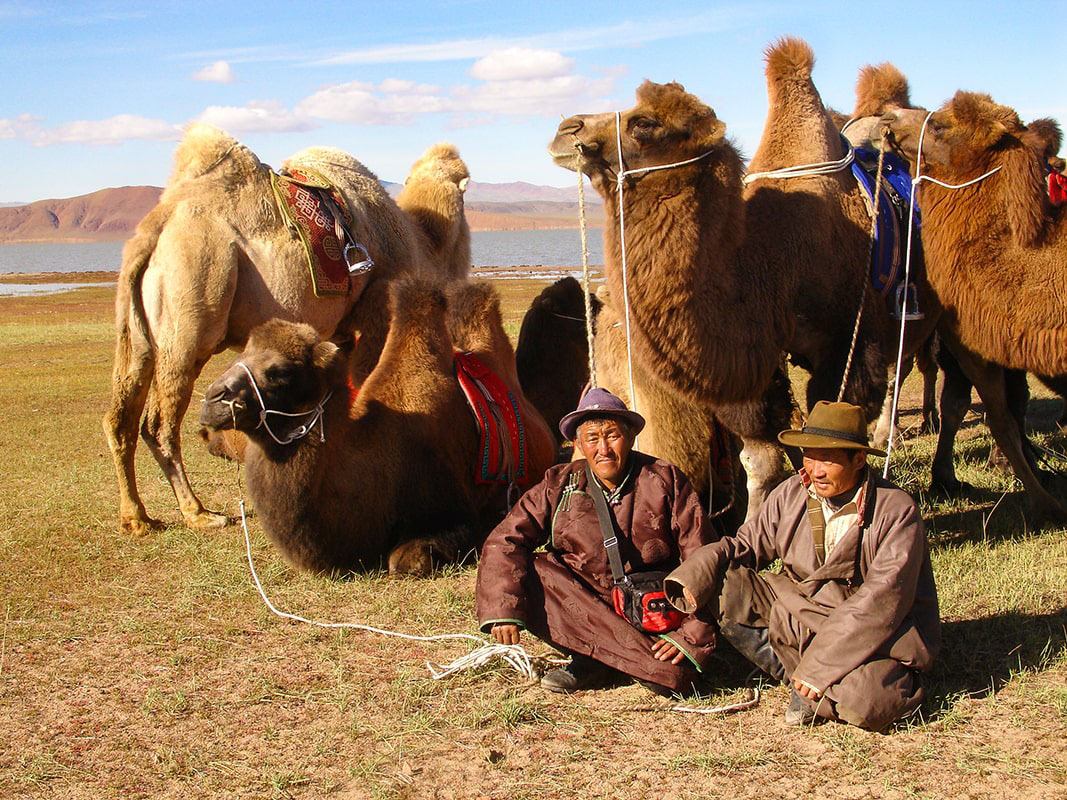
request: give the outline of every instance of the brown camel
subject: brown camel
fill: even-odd
[[[419,229],[385,192],[376,177],[351,156],[332,148],[308,148],[282,165],[287,168],[312,168],[328,177],[343,195],[353,218],[352,234],[376,263],[370,273],[353,277],[346,294],[317,297],[300,240],[289,230],[274,200],[269,171],[249,149],[209,125],[190,125],[176,152],[174,172],[157,206],[144,218],[124,249],[116,299],[116,348],[111,401],[103,423],[118,474],[120,528],[138,534],[161,524],[148,516],[137,490],[134,462],[138,428],[170,482],[187,525],[210,528],[228,523],[227,517],[205,510],[189,484],[181,457],[180,427],[196,377],[212,354],[243,345],[253,327],[273,317],[306,322],[322,336],[363,334],[353,373],[365,376],[376,361],[387,328],[386,285],[396,275],[433,273]],[[462,216],[453,223],[466,228]]]
[[[558,425],[563,416],[576,408],[589,377],[589,365],[584,294],[580,283],[574,277],[565,277],[544,288],[532,302],[523,317],[516,347],[516,364],[523,391],[545,419],[557,440],[557,447],[563,444]],[[601,301],[593,294],[590,300],[594,320],[601,306]]]
[[[741,159],[712,110],[676,84],[658,85],[646,82],[637,92],[638,105],[621,114],[622,163],[629,172],[623,183],[630,309],[635,358],[655,378],[699,404],[710,407],[746,441],[742,457],[749,475],[750,513],[781,476],[781,455],[772,434],[790,423],[788,387],[779,356],[784,349],[812,374],[807,390],[809,407],[819,398],[837,398],[860,299],[865,309],[844,398],[864,406],[872,419],[881,407],[887,379],[881,343],[888,328],[886,307],[865,282],[870,220],[859,188],[849,171],[783,180],[756,178],[743,190]],[[802,41],[785,38],[767,52],[767,74],[771,112],[749,174],[804,164],[838,160],[847,152],[811,80],[812,52]],[[617,178],[620,163],[614,114],[573,116],[562,123],[549,151],[560,165],[585,172],[604,199],[610,218],[605,234],[606,273],[612,297],[623,297]],[[641,169],[682,162],[682,166],[645,172]]]
[[[960,91],[929,119],[922,147],[922,174],[950,185],[963,185],[999,167],[999,171],[961,189],[949,189],[932,182],[921,184],[919,200],[923,210],[923,241],[929,281],[945,309],[938,332],[984,400],[990,428],[1026,489],[1037,514],[1056,519],[1067,517],[1063,508],[1041,484],[1011,409],[1005,386],[1004,369],[1020,369],[1047,375],[1067,374],[1067,309],[1061,301],[1067,291],[1067,275],[1062,267],[1067,250],[1067,217],[1050,206],[1043,173],[1045,139],[1025,127],[1011,108],[994,103],[988,95]],[[899,111],[885,118],[896,144],[915,167],[925,113]]]
[[[304,569],[332,573],[388,565],[391,572],[425,575],[436,565],[461,560],[505,513],[507,486],[475,484],[480,449],[475,422],[453,372],[454,347],[473,352],[503,379],[520,406],[529,456],[528,482],[537,482],[554,458],[554,442],[546,424],[519,389],[511,346],[502,326],[497,295],[487,283],[451,283],[446,291],[425,280],[394,280],[390,294],[391,323],[382,356],[353,401],[348,386],[348,352],[352,347],[323,341],[309,325],[275,320],[255,328],[240,359],[210,386],[199,418],[210,429],[236,428],[247,434],[246,466],[247,490],[265,532],[291,562]],[[310,434],[284,445],[292,428],[310,426]],[[268,415],[269,430],[260,422],[263,407],[297,416]],[[321,420],[308,413],[320,405]]]

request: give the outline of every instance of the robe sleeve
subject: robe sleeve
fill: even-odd
[[[527,620],[525,582],[532,552],[547,541],[554,507],[553,497],[558,494],[550,485],[547,475],[545,480],[525,493],[501,522],[487,537],[480,556],[476,588],[476,607],[480,630],[487,633],[495,622],[510,622],[524,627]]]
[[[920,573],[926,553],[925,527],[918,508],[913,502],[895,504],[881,516],[884,523],[865,532],[865,536],[878,536],[876,550],[860,588],[829,614],[812,641],[804,651],[792,677],[802,681],[821,693],[871,657],[898,629],[914,605]]]
[[[784,495],[784,484],[773,491],[761,508],[756,518],[744,524],[733,537],[725,537],[716,542],[702,546],[666,577],[664,588],[668,600],[678,609],[690,613],[703,608],[713,616],[718,616],[717,603],[725,573],[730,565],[736,564],[758,570],[764,568],[778,557],[775,537],[776,529],[781,518],[781,507]],[[688,588],[696,600],[695,606],[688,602],[683,595],[683,588]]]
[[[676,469],[674,499],[672,511],[672,524],[678,545],[680,559],[683,564],[715,536],[695,490],[681,471]],[[716,630],[714,615],[700,609],[691,610],[679,628],[660,637],[667,639],[684,652],[700,671],[705,667],[716,645]]]

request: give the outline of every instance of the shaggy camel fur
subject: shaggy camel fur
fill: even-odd
[[[116,344],[111,401],[103,423],[118,477],[120,528],[138,534],[161,524],[148,516],[137,490],[134,462],[138,428],[172,486],[185,522],[194,528],[226,525],[227,517],[205,510],[189,484],[181,457],[180,428],[196,377],[212,354],[243,345],[253,327],[273,317],[308,322],[321,336],[363,334],[353,373],[365,376],[376,361],[387,327],[386,286],[393,277],[405,274],[432,274],[434,266],[425,257],[420,231],[385,192],[376,177],[351,156],[332,148],[306,148],[282,166],[314,168],[327,176],[341,191],[353,215],[352,236],[367,248],[376,265],[369,274],[354,278],[346,296],[315,296],[302,244],[289,230],[275,204],[268,170],[249,149],[209,125],[190,125],[176,152],[174,172],[157,206],[144,218],[124,249],[116,299]],[[454,224],[466,226],[461,216]]]
[[[923,211],[923,241],[929,280],[945,310],[938,331],[983,399],[991,431],[1026,488],[1035,512],[1061,520],[1067,513],[1038,480],[1029,448],[1023,447],[1018,424],[1013,420],[1004,381],[1004,367],[1051,375],[1067,373],[1067,309],[1061,299],[1067,295],[1067,275],[1062,266],[1067,255],[1067,216],[1049,205],[1043,169],[1046,140],[1025,127],[1011,108],[994,103],[988,95],[960,91],[930,118],[923,141],[922,173],[948,184],[963,184],[999,166],[1001,170],[966,188],[955,190],[924,182],[919,196]],[[899,111],[886,119],[896,144],[915,166],[919,137],[925,113]]]
[[[536,482],[553,461],[554,443],[547,426],[519,389],[511,346],[501,324],[498,299],[488,284],[451,283],[446,292],[425,280],[396,280],[391,287],[389,333],[381,358],[353,402],[348,385],[348,349],[322,340],[309,325],[274,320],[254,329],[240,361],[254,377],[264,400],[261,406],[245,369],[235,363],[209,388],[199,421],[212,429],[238,428],[248,435],[246,458],[247,489],[265,532],[291,562],[304,569],[330,573],[388,565],[391,572],[426,575],[438,564],[457,561],[474,548],[506,511],[506,486],[475,484],[480,447],[475,423],[453,372],[454,347],[474,352],[506,382],[521,407],[527,439],[530,481]],[[261,407],[298,414],[321,404],[325,411],[308,435],[284,446],[277,443],[260,424]],[[277,438],[285,440],[287,431],[311,420],[270,415],[268,422]]]
[[[712,110],[678,86],[646,83],[637,92],[638,105],[621,115],[622,162],[627,171],[697,159],[677,168],[634,174],[623,181],[631,318],[636,358],[650,374],[695,402],[715,409],[728,426],[726,406],[748,421],[748,430],[736,430],[746,440],[742,458],[749,475],[750,514],[781,476],[781,452],[770,432],[789,426],[788,382],[783,374],[780,354],[784,349],[813,374],[808,385],[808,406],[822,398],[837,398],[859,302],[866,307],[844,399],[863,405],[872,419],[881,407],[886,384],[881,342],[887,327],[885,306],[865,282],[870,220],[859,188],[849,172],[780,181],[761,179],[742,189],[742,161]],[[811,80],[812,52],[802,41],[786,38],[767,51],[767,80],[771,111],[749,173],[840,158],[846,150]],[[549,150],[559,165],[585,172],[603,197],[611,221],[605,232],[608,283],[613,297],[622,298],[621,251],[616,175],[620,165],[614,114],[576,116],[563,121]],[[770,389],[755,409],[735,405],[754,402]]]
[[[516,347],[516,364],[520,382],[527,397],[538,409],[555,436],[558,448],[562,443],[562,436],[557,427],[563,416],[577,407],[582,391],[589,379],[589,364],[584,294],[580,283],[574,277],[565,277],[544,288],[532,302],[523,317]],[[602,302],[593,294],[590,299],[594,321]]]
[[[452,144],[442,143],[429,148],[412,167],[397,200],[397,204],[414,220],[427,238],[427,257],[438,274],[449,279],[466,279],[471,268],[470,232],[464,213],[464,193],[470,178],[467,167],[460,157],[457,149]]]

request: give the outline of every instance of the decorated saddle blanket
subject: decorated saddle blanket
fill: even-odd
[[[349,269],[345,256],[346,240],[352,240],[348,230],[352,221],[347,205],[342,195],[322,174],[307,168],[290,168],[286,174],[271,173],[272,185],[279,207],[291,228],[295,230],[304,246],[316,296],[344,295],[349,289]]]
[[[879,205],[874,245],[871,258],[871,281],[876,290],[884,297],[893,295],[904,277],[904,254],[908,239],[908,217],[912,194],[912,183],[906,162],[894,153],[886,152],[883,161],[882,185],[879,195]],[[876,150],[855,147],[855,159],[851,169],[867,197],[869,206],[873,208],[878,157]],[[920,235],[921,227],[919,209],[915,207],[915,232],[912,238],[911,276],[913,282],[925,275]]]
[[[516,399],[502,379],[487,367],[478,357],[471,353],[458,352],[454,355],[457,378],[473,414],[480,433],[479,460],[475,482],[483,484],[499,483],[525,485],[529,479],[527,443],[523,420]]]

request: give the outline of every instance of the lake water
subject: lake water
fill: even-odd
[[[480,231],[472,233],[472,261],[476,267],[573,266],[581,264],[581,247],[579,230],[559,230]],[[123,242],[91,242],[83,243],[0,244],[0,273],[24,273],[98,271],[117,271],[120,265]],[[601,229],[591,229],[588,236],[591,266],[603,264],[602,233]]]

